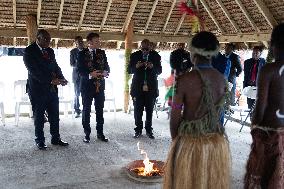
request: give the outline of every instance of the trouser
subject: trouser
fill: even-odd
[[[146,113],[146,117],[145,126],[146,132],[152,132],[152,120],[153,110],[156,98],[157,97],[153,97],[153,95],[148,93],[149,92],[143,92],[142,94],[133,98],[134,112],[135,126],[136,124],[135,131],[136,132],[142,132],[143,126],[143,122],[142,120],[144,108],[145,106]]]
[[[231,103],[229,104],[234,105],[235,105],[236,102],[235,101],[236,87],[236,78],[234,77],[231,82],[232,82],[233,86],[231,90],[231,95],[230,97]]]
[[[48,114],[48,120],[50,124],[50,133],[52,137],[52,139],[51,140],[55,142],[59,140],[60,139],[59,128],[59,103],[58,94],[55,92],[47,92],[49,93],[39,96],[41,95],[35,94],[31,94],[32,101],[31,101],[34,113],[34,119],[36,142],[45,142],[44,131],[43,132],[44,126],[44,116],[45,110]]]
[[[93,92],[86,92],[82,93],[83,112],[82,113],[82,123],[84,130],[85,135],[88,136],[90,135],[91,131],[90,123],[90,119],[91,107],[93,99],[94,99],[94,102],[96,114],[96,128],[98,136],[103,134],[103,127],[104,121],[103,112],[105,97],[104,91],[101,91],[97,93]]]
[[[255,101],[255,99],[247,98],[247,100],[248,108],[251,109],[252,108]]]
[[[76,79],[78,80],[74,81],[74,91],[75,95],[74,100],[74,109],[76,113],[80,113],[81,112],[80,107],[79,99],[80,93],[80,79]]]

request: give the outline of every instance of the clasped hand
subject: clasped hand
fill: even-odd
[[[53,85],[61,85],[63,86],[67,85],[68,81],[65,79],[60,79],[56,78],[52,80],[51,83]]]
[[[91,72],[90,75],[92,78],[96,78],[107,77],[108,76],[108,72],[107,71],[95,70]]]
[[[145,66],[145,68],[149,68],[149,69],[153,68],[153,64],[150,62],[144,62],[138,61],[137,65],[136,63],[136,68],[141,68],[139,67]]]

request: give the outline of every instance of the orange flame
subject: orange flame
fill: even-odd
[[[140,144],[138,141],[137,145],[138,149],[139,150],[141,155],[144,155],[144,158],[143,163],[145,167],[144,166],[144,170],[142,174],[140,175],[146,176],[151,175],[152,172],[155,171],[153,168],[154,163],[150,162],[150,161],[148,157],[146,152],[142,149],[141,149],[139,145]]]

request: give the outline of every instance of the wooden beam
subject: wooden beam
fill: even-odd
[[[173,10],[176,4],[176,0],[173,0],[171,7],[168,14],[164,25],[162,31],[162,33],[164,33],[166,29],[168,22],[171,16]]]
[[[154,2],[151,10],[147,21],[146,24],[144,31],[145,34],[151,21],[152,17],[154,13],[159,0],[155,0]]]
[[[59,39],[57,38],[54,39],[55,43],[54,42],[55,45],[56,50],[58,47],[58,45]]]
[[[217,20],[212,12],[206,3],[205,0],[200,0],[200,1],[207,12],[217,27],[220,31],[221,33],[225,33],[224,32],[222,28],[217,21]]]
[[[13,0],[13,15],[14,27],[16,27],[16,0]]]
[[[132,0],[132,2],[130,6],[130,8],[127,15],[126,19],[122,28],[121,32],[125,32],[127,29],[130,21],[135,10],[135,8],[138,2],[138,0]]]
[[[183,15],[181,17],[176,29],[174,33],[174,35],[176,35],[180,29],[180,27],[181,27],[184,20],[186,16],[186,13],[183,13]]]
[[[256,34],[246,34],[226,35],[222,35],[217,38],[221,43],[236,42],[251,42],[270,41],[271,33],[258,33]],[[180,43],[178,42],[183,42],[183,43],[188,41],[190,37],[186,35],[169,35],[163,34],[165,35],[157,34],[134,34],[133,38],[133,42],[141,41],[146,38],[153,42],[175,42]],[[79,35],[85,38],[90,31],[82,31],[68,30],[46,29],[51,35],[52,38],[69,39],[73,40],[75,36]],[[5,37],[27,37],[26,28],[0,28],[0,36]],[[98,33],[103,41],[111,40],[116,41],[124,41],[125,37],[124,33],[118,32],[98,32]]]
[[[247,19],[251,25],[255,30],[255,31],[260,32],[260,31],[256,25],[253,20],[250,16],[246,9],[240,0],[235,0],[238,5],[241,9]]]
[[[261,13],[264,17],[270,26],[272,28],[278,24],[274,17],[273,16],[270,11],[267,7],[262,0],[253,0],[256,5]]]
[[[36,40],[36,36],[38,29],[37,23],[37,19],[36,15],[32,14],[30,14],[26,16],[26,32],[28,39],[28,43],[29,45],[35,41]]]
[[[60,29],[61,20],[64,6],[64,0],[61,0],[60,8],[59,13],[57,24],[57,29]]]
[[[120,50],[121,48],[121,46],[123,42],[121,41],[117,41],[117,48],[115,49]]]
[[[99,30],[100,32],[102,30],[108,16],[109,12],[112,2],[112,0],[109,0],[107,6],[103,19]]]
[[[227,9],[224,5],[221,0],[216,0],[219,5],[226,16],[235,29],[237,33],[240,32],[240,29],[236,23],[232,18],[231,14],[229,13]]]
[[[40,24],[40,20],[41,8],[42,0],[38,0],[37,13],[37,24],[38,28]]]
[[[84,17],[88,2],[88,0],[84,0],[84,2],[81,14],[78,26],[77,30],[79,31],[81,28],[81,26],[83,22]]]

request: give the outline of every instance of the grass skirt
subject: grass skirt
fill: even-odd
[[[165,173],[163,187],[165,189],[229,189],[230,181],[231,164],[229,146],[228,142],[224,136],[220,134],[208,134],[208,135],[196,137],[193,137],[189,135],[182,136],[178,136],[173,142],[166,162],[165,169]]]
[[[244,189],[283,189],[284,187],[284,134],[284,129],[276,130],[265,128],[259,127],[252,130],[251,133],[253,140],[251,147],[251,151],[249,157],[246,168],[246,172],[244,182]]]

